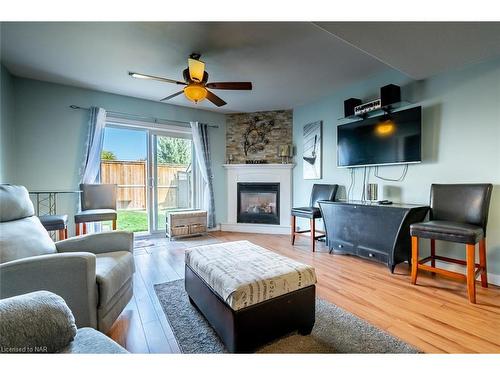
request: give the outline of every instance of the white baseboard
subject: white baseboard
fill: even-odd
[[[215,224],[217,225],[213,228],[210,228],[207,230],[208,232],[219,231],[221,230],[221,224]]]
[[[500,286],[500,275],[498,274],[488,273],[488,283],[491,284],[498,286]]]
[[[272,234],[290,234],[291,229],[290,226],[275,225],[265,224],[257,224],[239,223],[235,224],[225,223],[221,223],[220,227],[222,231],[237,232],[251,233]]]
[[[464,273],[465,267],[461,266],[457,264],[442,262],[438,260],[436,260],[436,266],[451,271],[459,272],[460,273]],[[500,286],[500,275],[498,274],[489,273],[487,274],[488,278],[488,283],[493,285]],[[480,277],[478,274],[478,279],[480,279]]]

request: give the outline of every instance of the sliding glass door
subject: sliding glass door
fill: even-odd
[[[148,172],[148,142],[148,131],[132,128],[106,126],[105,130],[103,148],[101,159],[100,182],[105,183],[117,184],[118,188],[117,201],[118,218],[117,229],[137,232],[150,232],[148,215],[149,197],[147,184]]]
[[[152,140],[153,142],[154,176],[153,180],[154,208],[154,216],[153,218],[155,231],[165,231],[165,225],[166,213],[171,210],[177,210],[188,209],[193,206],[193,192],[192,143],[190,138],[190,134],[170,134],[162,132],[153,134]]]
[[[190,131],[168,131],[119,125],[120,124],[108,124],[105,129],[104,143],[101,158],[101,183],[112,183],[118,185],[117,207],[118,211],[117,228],[145,234],[164,231],[166,213],[170,210],[181,210],[193,207],[193,170],[192,166],[193,150]]]

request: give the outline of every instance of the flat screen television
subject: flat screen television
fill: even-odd
[[[346,167],[367,166],[389,164],[399,164],[416,163],[421,161],[421,107],[415,107],[410,109],[374,117],[343,125],[337,126],[337,159],[338,167]]]

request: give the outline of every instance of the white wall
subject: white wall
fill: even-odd
[[[218,222],[225,221],[225,176],[223,168],[225,144],[225,116],[214,112],[199,110],[84,89],[21,78],[13,77],[14,91],[13,157],[11,166],[15,171],[9,178],[9,182],[24,185],[30,190],[39,189],[77,189],[79,182],[78,172],[82,164],[82,157],[88,122],[88,112],[68,108],[73,104],[84,107],[99,106],[111,111],[150,115],[154,117],[185,121],[198,121],[220,126],[217,129],[210,128],[210,135],[215,186],[216,218]],[[62,213],[67,213],[72,217],[77,205],[76,195],[71,198],[61,196],[58,209]]]
[[[388,71],[371,79],[344,89],[300,107],[294,108],[294,143],[297,148],[295,160],[298,164],[294,171],[294,206],[306,205],[313,182],[336,183],[345,187],[349,185],[349,170],[336,168],[336,133],[337,119],[343,117],[343,101],[351,96],[366,100],[378,97],[378,91],[381,86],[391,83],[401,85],[403,98],[423,107],[423,163],[410,166],[406,179],[400,183],[386,182],[370,177],[370,182],[379,183],[379,198],[408,203],[428,204],[431,183],[458,183],[489,182],[495,185],[491,202],[488,229],[488,241],[487,252],[489,272],[500,275],[500,59],[440,75],[424,81],[415,82],[395,71]],[[323,177],[321,181],[303,180],[301,159],[302,149],[302,128],[306,123],[323,120]],[[379,175],[394,178],[400,176],[403,166],[387,166],[379,168]],[[463,258],[465,254],[463,246],[438,243],[445,252]],[[353,199],[360,199],[362,191],[362,168],[356,170],[356,186]],[[345,188],[340,193],[345,197]]]

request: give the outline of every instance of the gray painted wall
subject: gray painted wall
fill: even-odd
[[[226,216],[225,201],[225,176],[223,168],[225,144],[225,116],[218,113],[176,106],[101,92],[21,78],[13,77],[14,85],[14,109],[15,115],[13,148],[15,157],[12,161],[12,167],[16,172],[10,178],[10,182],[24,185],[29,189],[74,189],[78,187],[79,179],[78,172],[82,162],[83,149],[88,121],[88,112],[68,108],[72,104],[87,107],[94,105],[110,110],[138,114],[143,114],[172,120],[197,121],[218,125],[218,129],[210,129],[212,156],[214,168],[215,194],[217,222],[224,221]],[[77,205],[77,199],[61,196],[58,207],[61,212],[67,212],[71,217]]]
[[[371,175],[370,180],[379,184],[379,198],[409,203],[428,203],[431,183],[457,183],[488,182],[495,184],[490,208],[487,251],[489,272],[500,275],[500,59],[458,70],[423,81],[411,81],[405,76],[392,70],[356,85],[349,87],[303,106],[294,108],[294,143],[297,147],[294,172],[294,206],[306,205],[313,182],[337,183],[346,187],[350,184],[349,169],[337,169],[336,146],[336,133],[337,119],[343,116],[343,101],[351,96],[366,100],[378,97],[378,87],[391,83],[403,86],[403,97],[423,107],[423,163],[410,166],[406,179],[402,182],[384,182]],[[302,180],[302,128],[306,123],[323,120],[323,179],[319,181]],[[387,166],[379,168],[379,175],[394,178],[400,176],[403,166]],[[463,247],[439,243],[444,252],[464,258],[465,252]],[[362,168],[356,170],[356,187],[353,198],[360,199],[362,191]],[[345,198],[345,189],[341,189],[341,196]]]
[[[13,79],[9,72],[0,64],[0,146],[0,182],[8,182],[13,176],[12,160],[14,155],[12,151],[13,139],[14,107],[14,100],[13,92],[14,88],[13,83]]]

